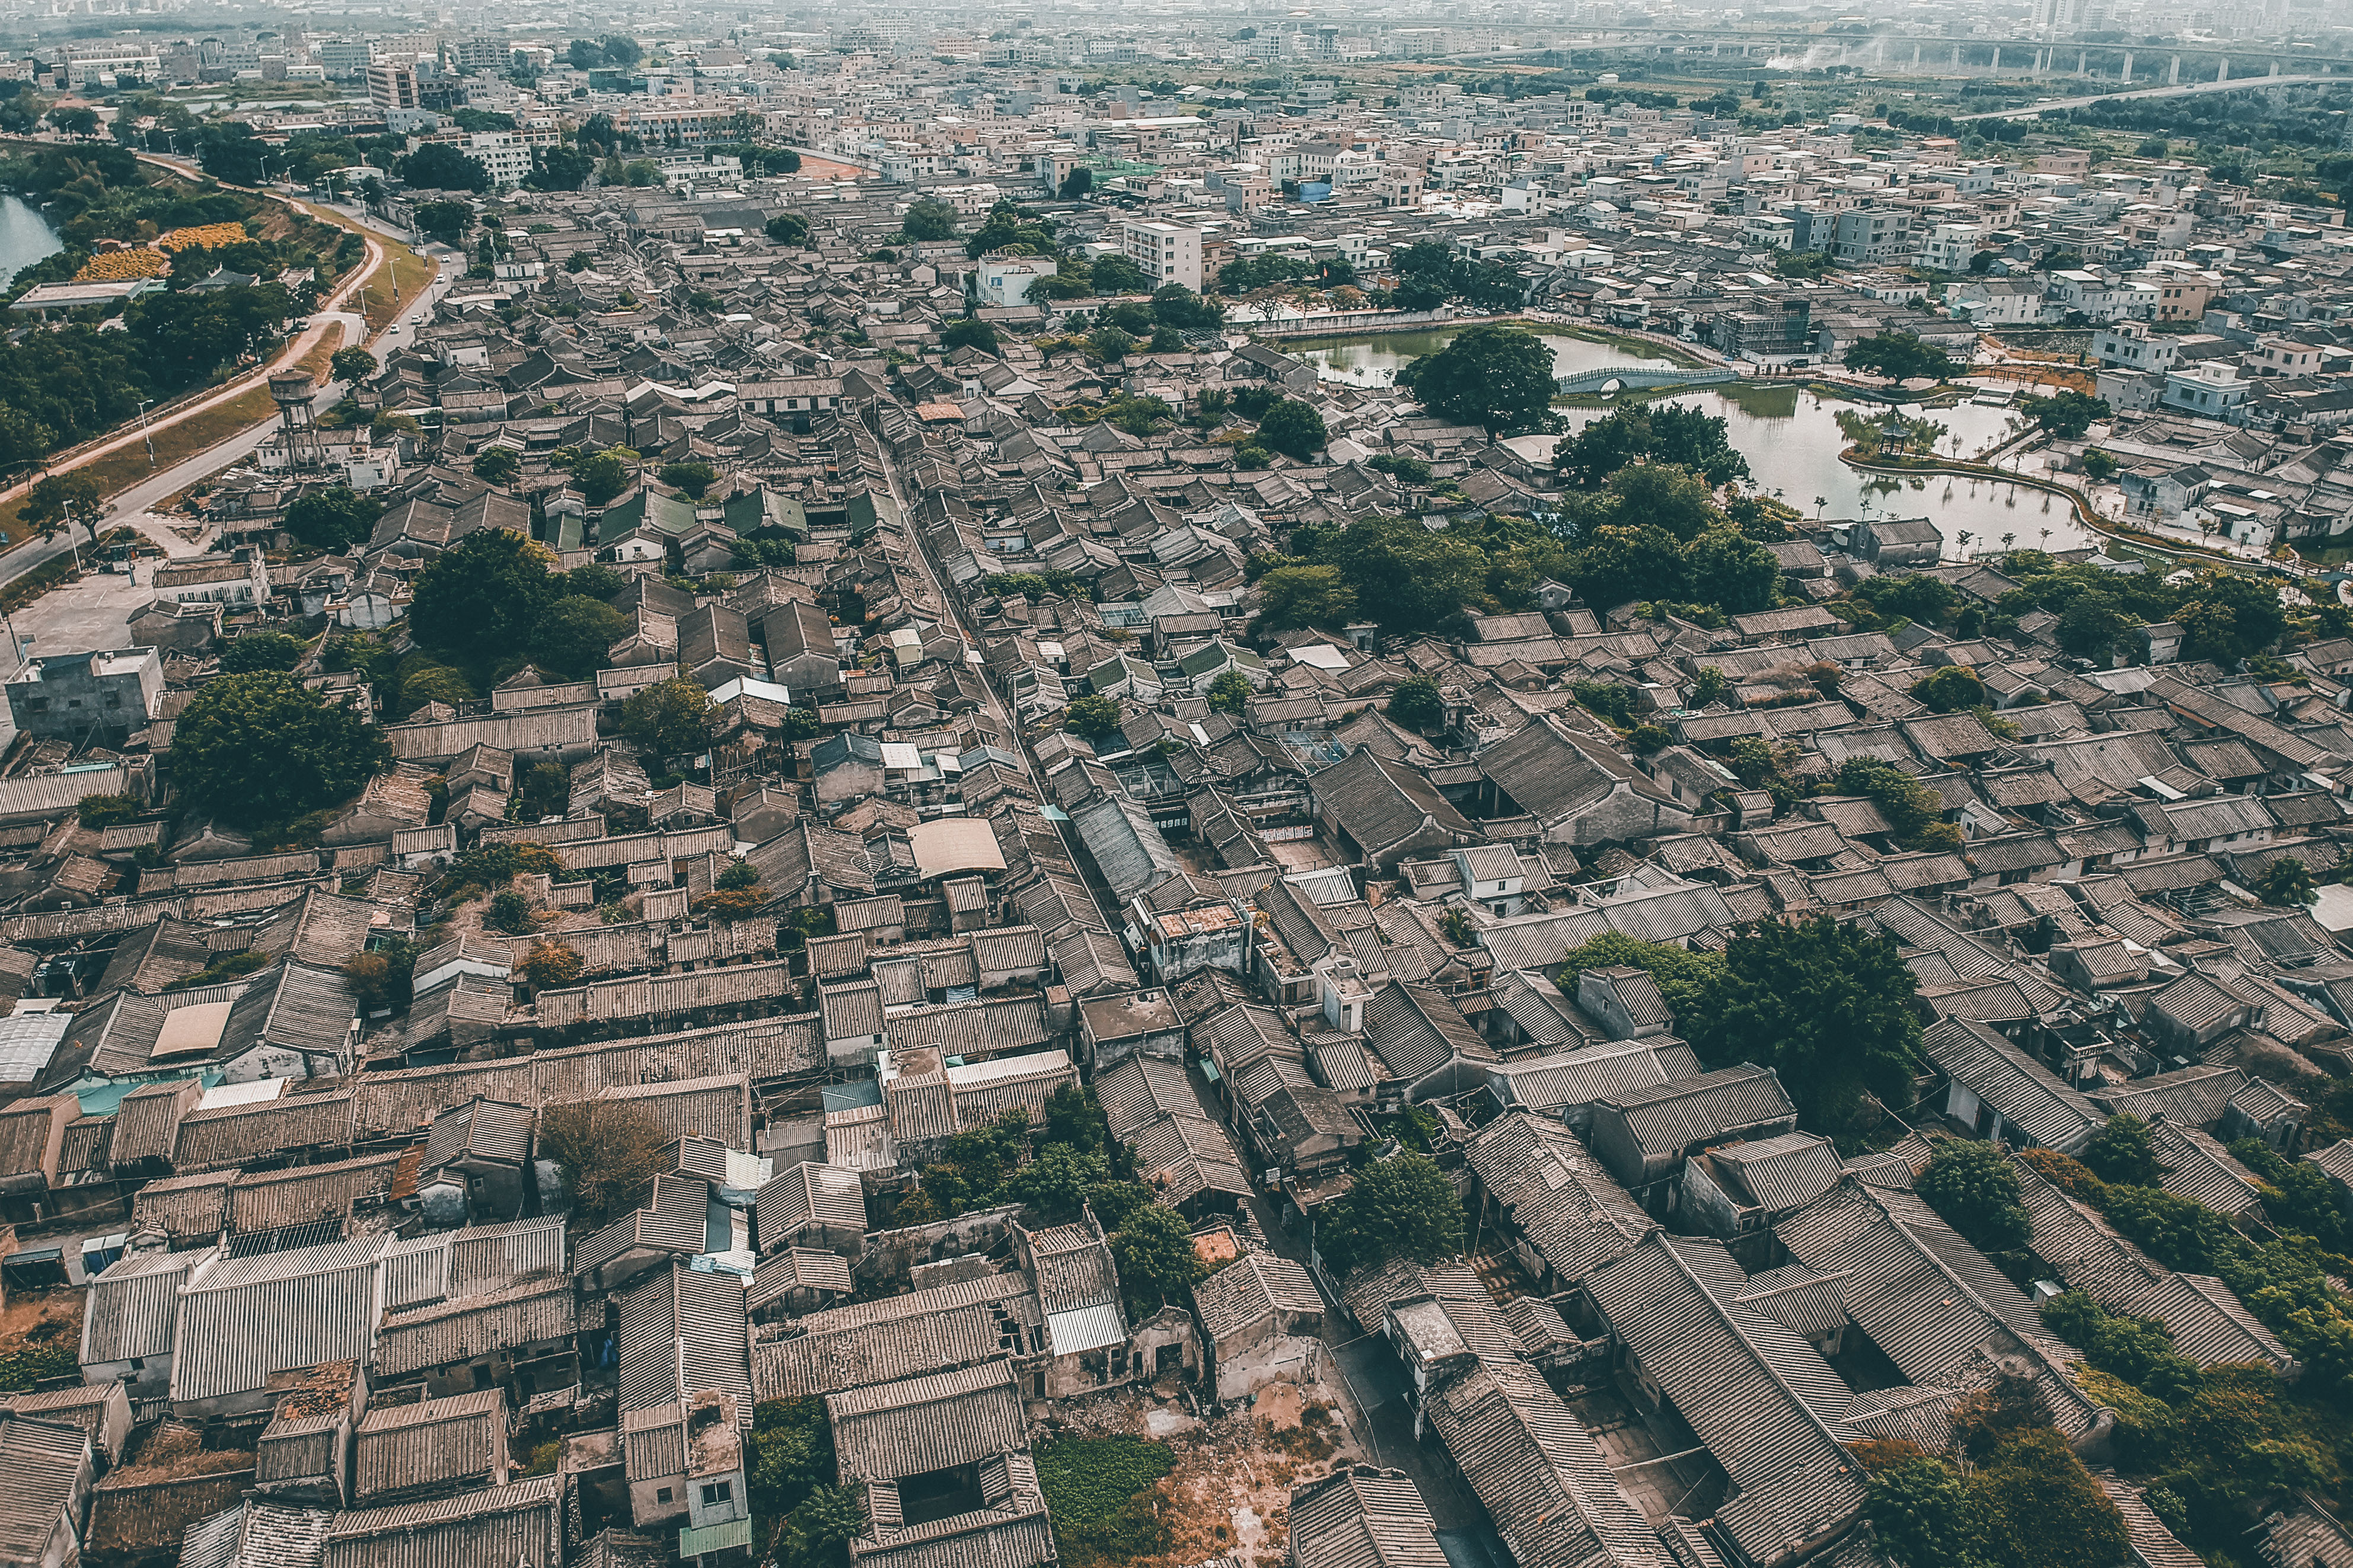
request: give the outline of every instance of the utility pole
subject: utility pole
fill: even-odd
[[[137,405],[147,458],[152,470],[156,467],[156,459],[153,449],[152,434],[145,416],[145,410],[154,399],[140,401]]]

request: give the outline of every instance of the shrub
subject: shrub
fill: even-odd
[[[630,1101],[596,1100],[550,1106],[542,1112],[538,1144],[543,1153],[562,1167],[565,1192],[576,1220],[585,1226],[600,1227],[617,1216],[666,1168],[665,1152],[670,1141],[660,1121],[645,1106]]]
[[[562,989],[578,984],[585,971],[585,963],[580,954],[567,946],[545,942],[536,942],[520,965],[527,981],[536,990]]]

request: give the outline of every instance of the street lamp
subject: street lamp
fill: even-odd
[[[153,449],[152,434],[145,416],[145,409],[153,402],[153,398],[138,402],[137,407],[147,457],[152,470],[156,467],[156,459]]]

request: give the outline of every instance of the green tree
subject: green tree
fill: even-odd
[[[627,634],[634,623],[620,611],[593,597],[568,595],[555,600],[542,615],[533,633],[529,648],[533,662],[543,670],[569,679],[584,679],[604,666],[612,645]]]
[[[534,173],[528,184],[535,188],[557,192],[580,190],[595,169],[595,160],[574,145],[555,145],[533,150]]]
[[[943,329],[941,335],[943,345],[950,351],[969,346],[987,354],[1001,356],[1001,345],[998,332],[991,322],[976,319],[965,319],[952,322]]]
[[[2019,400],[2019,408],[2042,429],[2063,440],[2082,439],[2093,424],[2111,419],[2113,411],[2105,400],[2073,389],[2063,389],[2049,396],[2026,395]]]
[[[1845,353],[1843,363],[1847,368],[1865,371],[1897,380],[1926,379],[1946,380],[1956,368],[1950,357],[1942,350],[1923,342],[1915,332],[1884,331],[1858,342]]]
[[[659,476],[662,483],[681,490],[691,499],[700,500],[718,477],[717,469],[710,463],[699,460],[667,462],[659,471]]]
[[[491,182],[484,163],[447,142],[427,142],[394,163],[393,173],[406,184],[418,189],[481,193],[489,189]],[[426,222],[421,208],[418,214],[419,226],[431,233],[449,232],[443,227]],[[427,205],[464,207],[462,203],[439,203]],[[470,222],[470,209],[464,209]]]
[[[511,530],[486,529],[467,536],[454,547],[434,557],[416,580],[410,617],[414,637],[427,647],[448,650],[464,660],[488,660],[523,649],[560,589],[549,572],[554,555],[545,547]]]
[[[1683,556],[1692,595],[1697,602],[1712,605],[1730,615],[1744,614],[1769,608],[1779,602],[1780,564],[1771,552],[1728,524],[1706,531],[1684,548]]]
[[[1086,269],[1087,279],[1095,293],[1105,295],[1148,293],[1153,286],[1151,277],[1124,255],[1107,254],[1094,259]]]
[[[1064,729],[1098,746],[1120,731],[1120,711],[1116,700],[1090,693],[1071,700],[1066,710]]]
[[[1348,1191],[1322,1207],[1314,1230],[1315,1249],[1337,1276],[1401,1257],[1430,1264],[1460,1255],[1463,1245],[1463,1212],[1460,1195],[1443,1172],[1425,1155],[1409,1152],[1367,1164],[1356,1173]]]
[[[801,247],[807,244],[810,232],[810,226],[807,219],[798,215],[787,212],[776,215],[766,221],[763,230],[773,242],[787,247]]]
[[[1919,1194],[1955,1231],[1984,1252],[2009,1252],[2027,1247],[2031,1238],[2031,1223],[2022,1204],[2015,1170],[1995,1144],[1983,1141],[1947,1140],[1939,1142],[1915,1187]]]
[[[1775,1068],[1804,1125],[1832,1131],[1851,1126],[1865,1089],[1894,1106],[1908,1103],[1911,1075],[1918,1061],[1919,1026],[1912,1010],[1917,983],[1891,936],[1819,915],[1802,921],[1767,920],[1743,929],[1725,947],[1725,976],[1683,1032],[1702,1058],[1715,1068],[1746,1062]]]
[[[994,1202],[1021,1204],[1036,1211],[1037,1216],[1049,1225],[1068,1224],[1079,1218],[1088,1190],[1107,1176],[1107,1163],[1101,1154],[1082,1151],[1064,1143],[1048,1142],[1031,1161],[1018,1166],[994,1196]]]
[[[1671,535],[1675,542],[1686,544],[1730,521],[1704,479],[1686,469],[1663,463],[1642,463],[1625,468],[1609,477],[1599,493],[1573,497],[1568,508],[1579,542],[1604,526],[1657,528]]]
[[[2318,896],[2309,868],[2302,859],[2292,854],[2282,854],[2265,864],[2258,877],[2253,889],[2261,901],[2267,905],[2284,908],[2302,908],[2316,903]]]
[[[1916,1453],[1888,1468],[1874,1469],[1869,1478],[1866,1513],[1880,1543],[1902,1568],[1989,1568],[1983,1552],[1979,1521],[1960,1474],[1949,1465],[1933,1457]]]
[[[717,710],[705,689],[691,679],[677,678],[658,683],[631,695],[623,704],[619,731],[647,754],[662,759],[700,753],[709,747]]]
[[[1271,405],[1260,421],[1259,439],[1272,449],[1302,461],[1309,460],[1325,446],[1327,435],[1324,420],[1313,405],[1286,397]]]
[[[913,241],[944,241],[955,238],[958,231],[957,214],[953,206],[942,200],[927,197],[919,199],[910,205],[902,225],[902,232]]]
[[[251,826],[278,825],[347,800],[389,763],[392,752],[382,732],[345,701],[328,702],[288,674],[263,671],[224,676],[201,687],[178,721],[170,762],[174,787],[190,807],[230,823]]]
[[[2086,475],[2096,482],[2105,482],[2115,475],[2120,466],[2117,458],[2108,452],[2096,448],[2089,448],[2083,453],[2082,461]]]
[[[669,1169],[664,1156],[671,1139],[659,1120],[640,1102],[598,1100],[552,1105],[541,1110],[537,1142],[539,1153],[560,1166],[572,1222],[589,1232],[623,1215],[655,1177]]]
[[[2218,568],[2200,574],[2172,614],[2185,630],[2184,657],[2211,659],[2229,668],[2274,646],[2285,629],[2285,616],[2275,587],[2255,578]]]
[[[1398,382],[1414,395],[1430,412],[1457,424],[1480,426],[1492,438],[1544,427],[1556,387],[1550,350],[1535,334],[1517,328],[1479,324],[1460,333],[1437,353],[1413,360],[1398,374]]]
[[[379,366],[375,356],[364,347],[353,346],[334,351],[330,359],[330,371],[334,379],[347,382],[362,380],[375,373]]]
[[[1699,474],[1712,488],[1750,476],[1746,458],[1729,443],[1727,418],[1668,403],[1649,409],[1629,408],[1615,410],[1558,443],[1554,449],[1555,465],[1574,483],[1588,489],[1601,486],[1612,474],[1639,460],[1672,465]]]
[[[75,528],[85,529],[93,543],[106,508],[96,478],[86,469],[47,476],[34,485],[20,506],[19,520],[39,531],[46,540],[62,531],[71,542]]]
[[[1207,1274],[1186,1222],[1173,1211],[1154,1202],[1132,1207],[1108,1238],[1124,1296],[1132,1318],[1144,1318],[1168,1303],[1184,1304],[1190,1288]]]
[[[2148,1124],[2137,1117],[2127,1115],[2111,1116],[2084,1152],[2081,1162],[2105,1183],[2150,1186],[2158,1185],[2166,1170],[2155,1153]]]
[[[1093,177],[1092,171],[1085,167],[1077,167],[1063,178],[1059,194],[1061,199],[1068,201],[1084,200],[1092,194]]]
[[[1672,1015],[1694,1016],[1704,1007],[1712,989],[1723,983],[1725,972],[1723,955],[1667,943],[1653,943],[1617,931],[1606,931],[1568,951],[1564,963],[1565,973],[1624,965],[1640,968],[1651,974]]]
[[[1948,664],[1935,670],[1909,687],[1909,694],[1936,713],[1948,713],[1981,706],[1989,700],[1982,682],[1972,667]]]
[[[1581,599],[1588,605],[1611,608],[1632,601],[1686,600],[1690,595],[1690,567],[1674,535],[1661,527],[1605,524],[1585,533],[1583,544],[1570,554],[1566,566],[1567,581],[1576,587]]]
[[[590,506],[601,506],[614,500],[628,484],[631,473],[630,466],[614,450],[607,449],[582,457],[571,468],[572,481]]]
[[[366,541],[382,509],[373,498],[342,484],[303,493],[287,510],[284,521],[288,531],[307,548],[332,552],[345,551]]]
[[[219,658],[221,670],[228,675],[269,671],[290,671],[302,660],[308,650],[308,643],[283,631],[256,630],[243,633],[223,647]]]
[[[1393,690],[1386,708],[1387,716],[1401,727],[1417,732],[1427,733],[1438,728],[1444,721],[1444,702],[1437,683],[1428,676],[1413,676],[1400,682]]]
[[[2109,1568],[2130,1560],[2131,1542],[2119,1511],[2056,1432],[2045,1427],[2019,1432],[2001,1441],[1990,1461],[1980,1465],[1968,1479],[1974,1512],[1985,1521],[2000,1568]]]
[[[512,447],[491,446],[486,447],[474,458],[470,471],[477,477],[495,485],[504,486],[511,483],[520,474],[522,466],[521,456]]]
[[[1229,669],[1223,672],[1213,680],[1208,690],[1207,698],[1211,710],[1237,716],[1240,715],[1253,689],[1247,677],[1240,670]]]
[[[1208,331],[1218,326],[1222,318],[1222,307],[1179,284],[1164,284],[1153,291],[1153,309],[1155,319],[1161,323],[1183,331]]]
[[[1482,600],[1487,558],[1476,544],[1450,532],[1432,532],[1417,519],[1367,518],[1355,521],[1332,539],[1324,558],[1339,568],[1345,583],[1355,591],[1360,613],[1388,627],[1423,632],[1449,620]]]

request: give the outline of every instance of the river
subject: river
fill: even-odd
[[[61,240],[40,212],[13,195],[0,194],[0,285],[5,285],[19,270],[63,248]]]
[[[1944,530],[1947,560],[2023,548],[2072,549],[2095,545],[2098,538],[2077,525],[2064,499],[2030,487],[1961,476],[1895,476],[1862,473],[1838,460],[1845,443],[1834,418],[1841,408],[1870,407],[1820,396],[1800,386],[1759,384],[1695,390],[1663,399],[1725,417],[1729,439],[1749,462],[1754,485],[1813,516],[1830,519],[1928,516]],[[1442,348],[1454,332],[1435,331],[1282,343],[1283,351],[1316,365],[1323,379],[1356,385],[1386,385],[1406,362]],[[1947,426],[1939,455],[1977,458],[2009,434],[2009,410],[1965,404],[1955,407],[1914,411]],[[1556,374],[1670,361],[1666,353],[1638,342],[1604,342],[1556,333],[1538,332],[1553,352]],[[1535,461],[1548,461],[1556,437],[1514,437],[1504,444]],[[1571,431],[1607,415],[1608,407],[1559,409]]]

